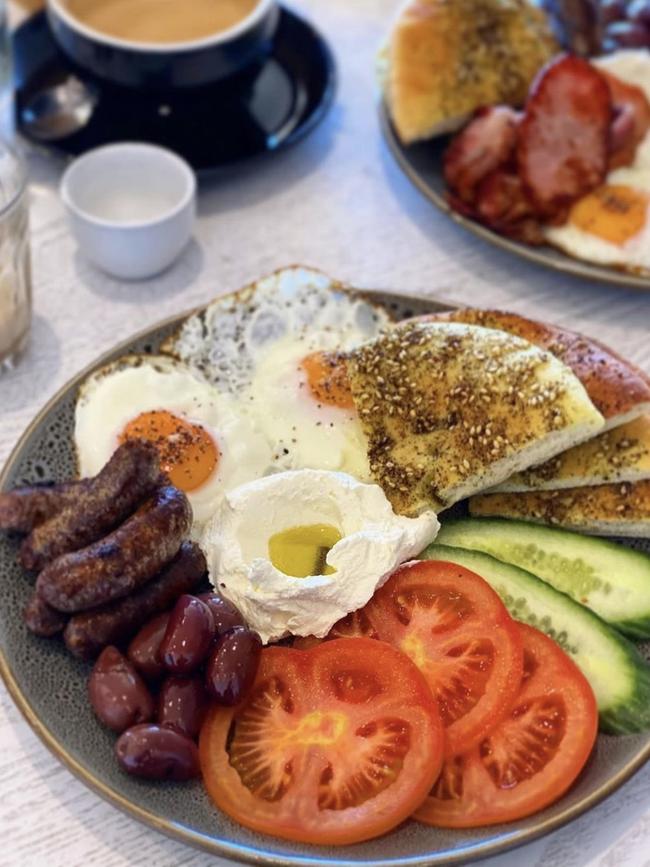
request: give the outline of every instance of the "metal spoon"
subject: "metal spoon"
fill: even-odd
[[[64,81],[52,87],[40,91],[33,95],[21,111],[22,124],[28,133],[35,138],[44,141],[51,141],[67,137],[82,129],[89,122],[98,101],[98,93],[94,87],[83,82],[70,74]]]

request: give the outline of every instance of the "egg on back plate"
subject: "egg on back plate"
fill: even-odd
[[[212,515],[224,491],[263,475],[271,464],[270,450],[265,439],[255,429],[250,419],[237,411],[232,397],[219,391],[201,379],[189,367],[174,359],[162,356],[133,355],[122,358],[91,374],[81,386],[76,406],[74,438],[80,477],[95,475],[107,462],[118,445],[128,439],[139,438],[154,442],[159,449],[162,467],[175,485],[187,493],[193,509],[195,523],[200,524]]]
[[[547,241],[572,256],[594,262],[616,266],[633,271],[650,271],[650,131],[638,145],[632,164],[609,171],[603,185],[573,204],[565,225],[546,227],[545,234]],[[594,65],[617,78],[625,84],[638,87],[650,102],[650,53],[644,50],[618,51],[593,61]]]
[[[185,322],[179,333],[163,347],[186,363],[196,367],[221,393],[229,395],[268,439],[275,470],[307,468],[344,471],[361,480],[370,480],[365,440],[349,389],[345,362],[339,354],[377,336],[391,321],[385,309],[362,295],[351,291],[319,272],[297,267],[283,270],[230,296],[220,298]]]

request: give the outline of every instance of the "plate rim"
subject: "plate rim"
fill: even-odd
[[[21,689],[2,645],[0,643],[0,676],[13,702],[32,731],[53,756],[91,791],[126,815],[169,837],[198,849],[243,863],[273,867],[399,867],[449,864],[454,865],[466,864],[477,858],[486,858],[513,850],[559,829],[592,809],[615,792],[650,760],[650,734],[647,744],[614,775],[595,791],[572,806],[530,828],[523,828],[493,841],[473,843],[454,852],[392,857],[388,859],[335,859],[317,854],[321,847],[314,847],[314,855],[291,855],[276,853],[231,841],[219,840],[152,812],[124,796],[79,762],[40,719]],[[55,406],[80,384],[91,372],[107,363],[119,353],[128,352],[133,344],[145,340],[154,332],[181,325],[186,318],[206,308],[207,304],[201,304],[151,324],[119,342],[98,356],[62,385],[31,420],[12,449],[0,472],[0,491],[4,490],[14,466],[20,459],[25,444]],[[381,289],[358,290],[362,295],[383,297],[399,304],[414,303],[440,309],[453,309],[459,306],[442,299],[410,293],[399,293]]]
[[[465,217],[454,210],[448,204],[424,179],[415,169],[406,155],[406,147],[400,143],[391,120],[388,106],[384,97],[379,97],[377,108],[382,136],[398,166],[406,177],[427,200],[456,224],[486,242],[519,258],[556,273],[598,282],[613,288],[623,288],[640,292],[650,292],[650,275],[644,277],[572,258],[564,254],[558,259],[552,259],[539,252],[539,248],[514,241],[491,230],[477,222]]]

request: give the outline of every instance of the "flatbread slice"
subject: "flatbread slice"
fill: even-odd
[[[608,484],[599,486],[574,488],[558,491],[548,491],[521,493],[498,493],[475,496],[469,502],[470,513],[474,516],[494,516],[519,519],[537,523],[557,525],[589,534],[630,537],[650,538],[650,479],[630,484]]]
[[[457,323],[423,323],[415,321],[400,326],[349,353],[348,368],[351,390],[368,443],[369,462],[374,479],[381,485],[398,514],[415,515],[428,508],[440,509],[499,482],[518,471],[541,462],[597,434],[605,422],[572,372],[552,355],[506,332]]]
[[[496,104],[523,105],[535,74],[559,49],[551,33],[545,13],[527,0],[408,0],[399,11],[390,35],[387,51],[388,72],[385,81],[386,96],[396,130],[405,144],[458,129],[478,107]]]
[[[553,458],[540,466],[531,468],[514,475],[495,487],[494,491],[511,492],[537,490],[556,490],[574,487],[599,485],[609,483],[633,482],[650,479],[650,416],[645,416],[606,432]]]
[[[624,359],[607,347],[576,332],[507,312],[466,308],[423,317],[426,321],[455,321],[499,329],[518,336],[550,352],[566,364],[581,381],[595,406],[605,418],[605,431],[614,428],[643,415],[650,414],[650,377],[637,367]]]

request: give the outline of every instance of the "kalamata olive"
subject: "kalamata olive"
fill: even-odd
[[[614,42],[618,47],[630,48],[645,47],[650,45],[650,31],[642,24],[638,22],[624,21],[609,24],[605,32],[607,40]]]
[[[158,680],[167,673],[160,656],[160,648],[170,617],[170,613],[166,612],[155,617],[143,626],[131,642],[128,648],[127,655],[129,659],[141,674],[149,680]]]
[[[242,616],[238,610],[231,602],[215,592],[201,594],[198,598],[208,605],[213,616],[217,638],[236,626],[245,626],[245,622]]]
[[[627,8],[627,3],[623,0],[602,0],[600,5],[601,13],[601,19],[604,25],[609,24],[615,21],[623,20],[626,18]]]
[[[158,709],[158,722],[163,726],[172,727],[191,738],[197,738],[207,709],[208,699],[201,676],[197,675],[191,678],[182,678],[174,676],[170,676],[163,682],[159,696]]]
[[[196,597],[185,594],[178,599],[170,617],[160,650],[161,657],[165,666],[171,673],[183,676],[190,674],[199,667],[207,655],[215,634],[214,620],[208,606]]]
[[[123,770],[130,774],[147,779],[183,781],[197,777],[200,773],[199,759],[197,746],[191,739],[174,729],[154,724],[140,724],[132,727],[123,732],[116,742],[115,751],[119,764]]]
[[[238,626],[232,629],[218,640],[210,656],[206,669],[206,686],[209,694],[221,705],[233,706],[243,699],[252,686],[258,668],[262,645],[259,635],[245,627]]]
[[[89,679],[88,688],[91,705],[95,713],[104,724],[116,732],[121,732],[137,723],[142,723],[152,719],[155,711],[153,699],[143,680],[129,661],[116,647],[108,646],[101,653],[94,666]]]

